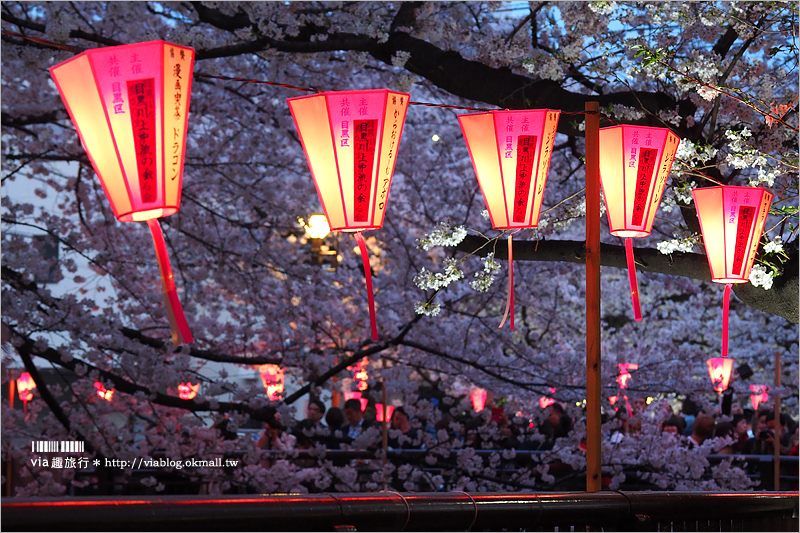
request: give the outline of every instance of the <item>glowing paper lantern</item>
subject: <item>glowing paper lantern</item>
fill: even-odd
[[[196,397],[200,386],[199,382],[195,385],[193,385],[189,382],[181,382],[178,386],[179,397],[184,400],[190,400]]]
[[[32,390],[37,387],[35,382],[28,372],[23,372],[17,379],[16,381],[19,397],[23,402],[23,407],[24,415],[27,416],[27,402],[33,399],[33,395]]]
[[[632,243],[631,238],[648,236],[651,232],[653,223],[680,141],[679,137],[667,129],[632,125],[622,125],[600,129],[599,139],[600,161],[600,177],[611,234],[625,239],[626,255],[635,321],[642,320]]]
[[[729,381],[733,366],[733,359],[725,357],[710,358],[706,361],[711,380],[715,391],[722,392],[728,388]]]
[[[258,367],[260,376],[267,395],[270,400],[273,401],[281,399],[284,388],[284,371],[279,365],[273,364],[265,364]]]
[[[758,410],[759,405],[763,402],[768,401],[769,397],[768,392],[770,389],[769,385],[751,384],[749,387],[751,391],[751,402],[754,410]]]
[[[157,218],[173,214],[179,210],[180,204],[187,130],[187,123],[194,57],[193,49],[162,41],[153,41],[88,50],[49,69],[94,169],[100,180],[115,216],[121,222],[145,221],[150,229],[155,245],[173,340],[176,345],[193,341],[178,298],[164,240]]]
[[[361,231],[382,228],[399,143],[410,95],[383,89],[375,90],[331,92],[287,99],[328,222],[332,231],[354,232],[363,259],[368,296],[372,340],[378,340],[369,258]]]
[[[493,228],[514,230],[537,227],[560,110],[540,110],[500,111],[462,115],[458,117]],[[499,327],[510,314],[510,329],[514,330],[512,232],[508,237],[509,286],[505,315]]]
[[[97,381],[93,384],[97,390],[96,393],[100,398],[110,402],[112,400],[115,390],[113,389],[107,390],[101,382]]]
[[[713,282],[724,283],[723,308],[722,357],[727,357],[728,347],[728,320],[730,293],[733,283],[745,283],[749,281],[749,276],[773,196],[771,193],[761,188],[726,186],[693,189],[692,193],[701,227],[702,235]]]
[[[483,389],[479,388],[473,388],[471,392],[470,397],[473,407],[474,411],[479,412],[485,408],[485,404],[487,399],[487,391]]]
[[[376,403],[376,421],[380,422],[384,422],[384,405],[382,404]],[[392,417],[395,407],[392,405],[388,405],[386,408],[386,421],[390,421]]]
[[[555,399],[548,397],[543,396],[539,398],[538,402],[541,408],[544,409],[553,404],[556,403]],[[556,388],[550,387],[549,386],[549,390],[552,394],[556,392]]]
[[[629,370],[637,370],[640,365],[633,363],[622,363],[618,365],[620,373],[616,379],[621,389],[627,388],[627,381],[632,377]]]

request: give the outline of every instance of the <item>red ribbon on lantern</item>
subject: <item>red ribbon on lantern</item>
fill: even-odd
[[[492,224],[493,228],[515,230],[538,226],[544,190],[560,112],[556,110],[538,110],[500,111],[461,115],[458,118]],[[508,238],[509,285],[506,308],[500,327],[504,325],[506,317],[510,315],[510,330],[514,329],[513,267],[512,234]]]
[[[50,68],[50,72],[95,171],[99,178],[116,218],[121,222],[146,221],[155,245],[174,345],[193,341],[177,294],[164,240],[157,218],[174,214],[180,207],[190,94],[195,53],[193,49],[164,41],[146,42],[88,50]]]
[[[621,125],[600,129],[599,145],[600,149],[600,177],[611,234],[625,239],[626,256],[635,321],[641,321],[642,317],[632,242],[631,238],[648,236],[651,232],[653,223],[680,141],[679,137],[667,129],[632,125]]]
[[[378,336],[368,252],[361,231],[382,228],[399,143],[410,95],[384,89],[376,90],[326,92],[315,95],[287,99],[324,211],[332,231],[354,232],[362,256],[368,296],[372,340],[378,340]]]
[[[771,193],[762,188],[729,186],[711,187],[694,189],[692,193],[701,227],[701,232],[713,282],[725,284],[723,299],[723,312],[722,357],[727,357],[728,347],[728,323],[730,292],[734,283],[745,283],[749,281],[749,276],[773,197]]]

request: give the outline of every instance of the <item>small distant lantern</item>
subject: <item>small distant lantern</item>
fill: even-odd
[[[358,399],[360,403],[360,407],[362,412],[364,412],[369,402],[369,399],[363,397],[363,393],[360,391],[343,391],[343,395],[345,402],[351,399]]]
[[[470,397],[474,411],[479,412],[485,408],[485,404],[487,399],[487,391],[481,388],[476,387],[471,390]]]
[[[154,241],[161,275],[166,306],[175,345],[193,340],[177,294],[164,240],[157,218],[176,213],[180,207],[189,102],[195,53],[193,49],[163,41],[146,42],[87,50],[50,68],[50,72],[94,169],[100,180],[115,216],[121,222],[143,221],[147,223]]]
[[[376,402],[376,421],[380,422],[384,422],[384,405]],[[385,410],[386,414],[386,420],[387,422],[391,420],[395,407],[392,405],[387,405]]]
[[[189,382],[183,382],[178,385],[178,389],[179,397],[184,400],[190,400],[195,398],[199,390],[200,385],[199,381],[196,385],[193,385]]]
[[[544,409],[556,402],[555,398],[543,396],[539,398],[538,402],[541,408]],[[555,393],[557,389],[553,387],[548,387],[551,394]]]
[[[16,384],[18,391],[19,398],[23,401],[23,407],[24,415],[27,415],[27,402],[33,399],[33,395],[32,390],[37,387],[36,383],[28,372],[24,372],[16,379]]]
[[[94,385],[96,389],[97,396],[104,400],[111,402],[115,391],[114,389],[107,390],[101,382],[95,380]]]
[[[749,387],[751,391],[751,402],[754,410],[758,410],[759,405],[764,402],[767,402],[769,398],[769,394],[768,393],[770,389],[769,385],[757,384],[751,384]]]
[[[719,186],[694,189],[692,192],[700,224],[704,244],[713,282],[725,284],[723,296],[723,308],[722,357],[727,357],[728,349],[728,321],[730,292],[734,283],[745,283],[749,281],[749,276],[772,200],[773,195],[764,189],[752,187]]]
[[[727,389],[734,363],[733,359],[725,357],[710,358],[706,362],[714,390],[720,393]]]
[[[284,371],[279,365],[273,364],[265,364],[263,365],[259,365],[258,370],[264,387],[269,400],[273,401],[281,399],[284,389]]]
[[[496,111],[462,115],[458,117],[493,228],[515,230],[534,227],[538,225],[546,179],[555,138],[560,110],[545,110]],[[505,314],[500,326],[504,325],[506,317],[510,317],[510,329],[514,330],[512,232],[508,237],[509,287]]]
[[[635,321],[641,321],[642,317],[632,244],[631,238],[650,236],[653,223],[680,141],[679,137],[666,128],[661,128],[631,125],[621,125],[600,129],[599,139],[600,161],[600,177],[611,234],[625,239],[626,255]]]
[[[637,370],[639,367],[639,365],[634,363],[618,363],[619,371],[619,375],[616,379],[619,385],[621,390],[627,388],[627,382],[632,376],[628,370]]]
[[[330,92],[287,99],[328,222],[332,231],[353,232],[362,255],[367,287],[372,340],[378,340],[378,336],[368,252],[361,231],[382,228],[399,143],[410,95],[384,89],[374,90]]]

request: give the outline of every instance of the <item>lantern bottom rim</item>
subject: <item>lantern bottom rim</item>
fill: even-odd
[[[346,227],[340,227],[336,228],[332,227],[330,231],[335,231],[353,233],[381,229],[382,225],[378,226],[377,224],[373,226],[357,227],[358,228]]]
[[[746,279],[740,278],[712,278],[712,282],[716,283],[725,284],[737,284],[748,283],[750,279]]]
[[[117,219],[121,222],[139,222],[172,215],[178,211],[178,207],[168,206],[153,209],[141,210],[125,213],[117,216]]]
[[[637,238],[646,237],[650,235],[651,231],[626,229],[627,230],[616,230],[610,231],[611,235],[618,237],[625,238]]]

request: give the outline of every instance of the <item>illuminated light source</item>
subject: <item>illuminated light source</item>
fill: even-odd
[[[199,381],[196,385],[193,385],[189,382],[181,382],[178,386],[179,397],[184,400],[190,400],[196,397],[199,390],[200,385]]]
[[[485,408],[485,404],[487,399],[487,391],[481,388],[476,387],[471,390],[470,397],[474,411],[479,412]]]
[[[26,417],[27,411],[27,402],[33,399],[33,395],[32,390],[37,387],[36,383],[28,372],[24,372],[16,379],[16,384],[18,391],[19,398],[23,401],[23,406],[24,414]]]
[[[769,394],[768,393],[770,389],[769,385],[757,384],[751,384],[749,387],[751,391],[751,402],[754,410],[758,410],[759,405],[763,402],[767,402],[769,398]]]
[[[553,404],[556,403],[555,399],[549,397],[543,396],[539,398],[538,402],[541,408],[544,409]],[[549,390],[551,394],[556,392],[556,388],[550,387],[549,386]],[[580,403],[576,404],[580,406]]]
[[[622,125],[599,129],[600,177],[611,234],[625,239],[626,256],[635,321],[641,321],[642,317],[632,244],[632,238],[649,236],[653,223],[680,141],[679,137],[666,128],[661,128],[631,125]]]
[[[50,68],[50,73],[109,201],[115,217],[122,222],[144,221],[148,225],[155,245],[174,345],[193,341],[177,294],[162,232],[157,218],[174,214],[180,207],[190,94],[195,53],[193,49],[163,41],[147,42],[87,50]]]
[[[106,389],[102,383],[98,381],[94,381],[94,385],[97,390],[96,392],[98,397],[102,399],[110,402],[112,400],[115,390],[113,389]]]
[[[409,101],[408,94],[383,89],[376,90],[329,92],[287,99],[328,222],[333,231],[353,232],[362,256],[367,288],[372,340],[378,340],[378,336],[368,252],[361,232],[382,227],[402,130]]]
[[[749,281],[749,277],[773,195],[764,189],[752,187],[719,186],[693,189],[692,193],[701,227],[702,235],[713,282],[725,284],[723,296],[723,308],[722,357],[727,357],[728,349],[728,321],[730,292],[734,283],[745,283]]]
[[[273,364],[264,364],[258,366],[259,374],[269,400],[273,401],[281,399],[284,389],[284,371],[279,365]]]
[[[384,405],[376,402],[376,421],[380,422],[384,422]],[[386,421],[390,421],[392,417],[395,407],[392,405],[386,405]]]
[[[460,115],[458,118],[491,221],[493,228],[513,230],[508,237],[509,282],[506,309],[500,328],[504,325],[506,318],[510,316],[510,329],[514,330],[513,289],[513,263],[512,240],[513,232],[523,228],[529,228],[538,226],[544,190],[558,122],[560,110],[538,110],[500,111]]]
[[[431,138],[431,139],[433,142],[437,142],[441,139],[440,138],[438,134],[433,134]]]
[[[728,388],[729,381],[733,366],[733,359],[725,357],[710,358],[706,362],[714,390],[721,393]]]
[[[619,371],[619,375],[616,379],[621,389],[627,388],[627,384],[628,380],[632,377],[629,370],[637,370],[640,365],[633,363],[618,363]]]
[[[325,215],[317,214],[309,216],[308,223],[304,224],[304,228],[309,237],[313,239],[324,239],[330,232],[330,226]]]

